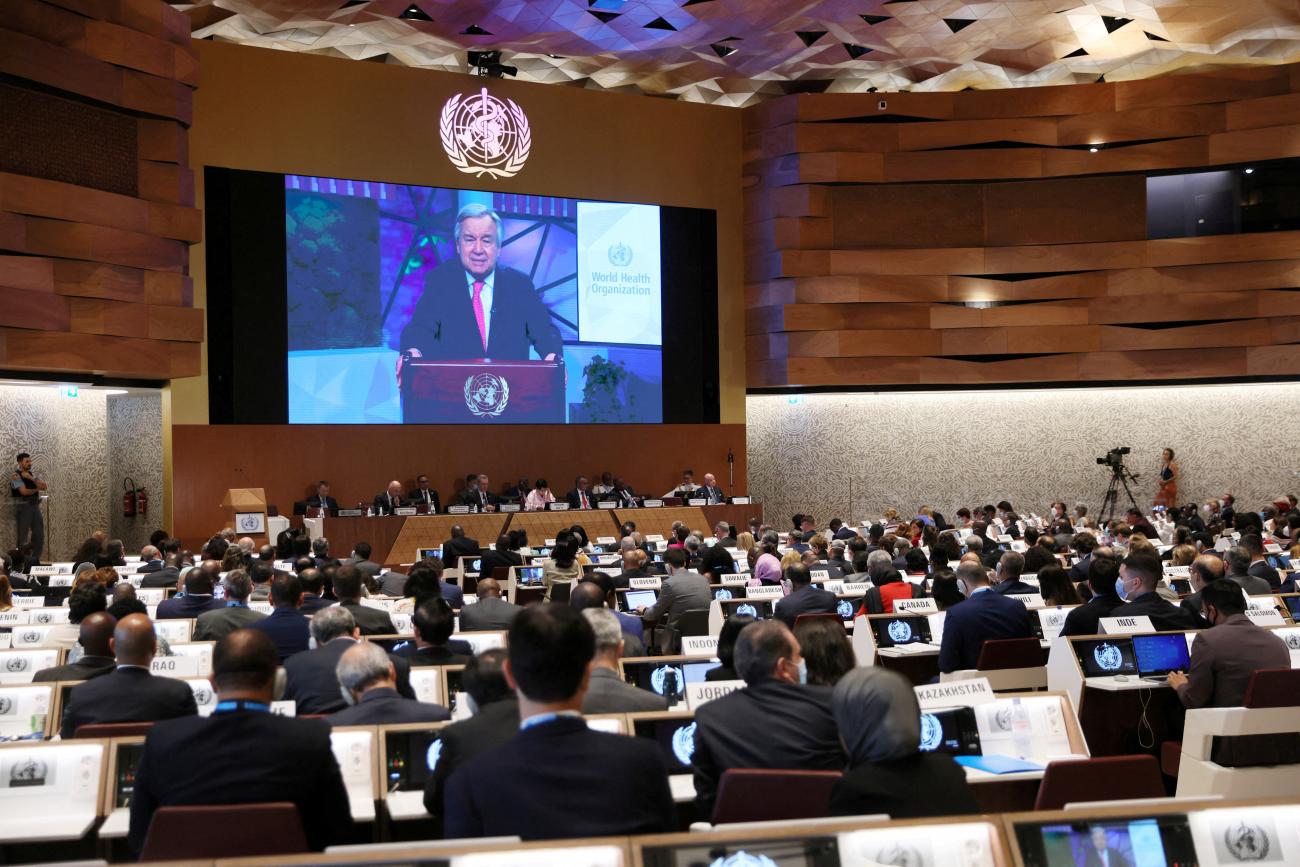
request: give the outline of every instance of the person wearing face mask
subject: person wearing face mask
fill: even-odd
[[[1093,594],[1085,603],[1070,610],[1062,626],[1061,636],[1092,635],[1099,634],[1099,622],[1101,618],[1111,616],[1112,611],[1122,605],[1124,601],[1115,594],[1115,583],[1118,576],[1119,564],[1115,558],[1094,553],[1089,559],[1087,583]]]
[[[1156,588],[1163,574],[1162,564],[1157,555],[1151,551],[1140,550],[1131,552],[1121,560],[1119,572],[1114,585],[1116,594],[1127,603],[1112,610],[1110,617],[1149,617],[1154,628],[1158,631],[1169,631],[1199,628],[1201,624],[1177,606],[1165,600],[1157,593]]]
[[[844,766],[844,756],[830,702],[832,687],[806,685],[806,667],[797,640],[789,628],[779,620],[760,620],[742,628],[734,648],[734,667],[747,686],[700,706],[696,712],[695,749],[692,758],[697,806],[700,817],[711,817],[719,779],[728,768],[839,770]]]
[[[944,673],[976,668],[982,646],[986,640],[1031,637],[1035,635],[1030,613],[1023,603],[1016,599],[993,592],[989,585],[989,577],[983,566],[975,563],[963,562],[956,571],[958,585],[967,600],[947,610],[939,656],[939,670]]]
[[[831,791],[830,816],[889,815],[893,819],[973,814],[981,812],[961,765],[944,752],[920,752],[920,710],[912,685],[898,673],[878,667],[859,667],[846,674],[833,689],[832,708],[848,758],[846,771]]]

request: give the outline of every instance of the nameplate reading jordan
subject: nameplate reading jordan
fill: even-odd
[[[600,509],[614,509],[618,508],[618,502],[614,500],[601,500],[596,502],[596,507]]]
[[[12,598],[12,603],[14,607],[25,608],[44,607],[45,603],[45,596],[32,596],[14,595]]]
[[[785,595],[783,588],[779,586],[762,586],[758,587],[746,587],[746,598],[755,599],[781,598]]]
[[[1040,594],[1007,594],[1009,598],[1015,599],[1023,604],[1030,609],[1044,608],[1045,602]]]
[[[658,577],[633,577],[629,579],[629,589],[660,589],[662,585],[662,579]]]
[[[393,515],[398,516],[414,516],[418,513],[416,507],[398,507],[393,510]]]
[[[727,681],[700,682],[687,684],[686,691],[687,709],[693,713],[703,704],[715,699],[721,698],[730,693],[744,688],[747,684],[742,680],[731,680]]]
[[[692,498],[687,500],[687,506],[703,506],[708,505],[708,500],[705,498]]]
[[[955,681],[946,683],[916,686],[914,689],[920,709],[925,711],[951,707],[972,706],[994,702],[996,698],[986,677],[967,680]]]
[[[471,507],[467,505],[453,505],[448,507],[446,510],[448,514],[463,515],[470,513]]]
[[[1123,635],[1134,634],[1152,633],[1157,631],[1148,616],[1133,616],[1129,617],[1108,617],[1100,619],[1099,626],[1101,634]]]
[[[570,507],[570,504],[566,502],[552,502],[547,504],[548,511],[568,511]]]
[[[917,599],[899,599],[895,600],[893,605],[895,613],[914,613],[927,614],[938,613],[938,609],[937,604],[934,599],[924,598]]]
[[[682,636],[682,654],[686,656],[699,657],[715,657],[718,643],[718,636]]]
[[[521,506],[517,503],[510,503],[508,504],[501,504],[498,508],[499,512],[504,513],[516,513],[521,511]]]
[[[200,656],[170,656],[168,657],[155,657],[150,664],[150,669],[153,675],[175,678],[192,677],[199,677]]]
[[[744,575],[724,575],[719,579],[722,586],[738,586],[746,584],[748,580],[748,577]]]
[[[1249,609],[1244,612],[1248,619],[1257,626],[1280,626],[1285,625],[1285,621],[1276,609]]]
[[[663,506],[663,499],[644,499],[641,505],[645,508],[657,508]]]

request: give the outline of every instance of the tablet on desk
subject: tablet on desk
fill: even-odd
[[[419,561],[432,558],[441,559],[442,555],[442,546],[435,546],[437,547],[417,548],[416,561]]]
[[[1076,641],[1072,643],[1085,677],[1111,677],[1117,675],[1132,675],[1137,673],[1137,666],[1134,656],[1133,642],[1131,638],[1118,636],[1111,638]]]
[[[895,616],[897,617],[874,619],[869,621],[879,648],[887,648],[916,643],[930,643],[931,634],[927,618],[923,616]]]
[[[693,718],[680,718],[634,719],[633,731],[636,736],[654,740],[659,746],[668,766],[670,775],[692,773],[691,759],[694,751],[696,726]]]
[[[516,572],[516,582],[518,586],[537,587],[543,586],[543,577],[544,567],[538,566],[529,566],[525,567],[517,567]]]
[[[1152,635],[1136,635],[1132,637],[1135,659],[1139,675],[1144,678],[1153,678],[1164,681],[1166,675],[1173,671],[1187,671],[1190,666],[1189,649],[1183,633],[1168,633]]]
[[[436,729],[410,731],[384,731],[386,765],[385,769],[387,790],[392,791],[423,791],[428,777],[436,767],[441,751],[440,731]]]
[[[1182,813],[1151,818],[1115,819],[1068,823],[1061,822],[1016,824],[1015,832],[1025,867],[1071,867],[1082,864],[1103,863],[1096,853],[1106,849],[1110,864],[1153,865],[1194,865],[1198,860],[1187,816]]]
[[[956,756],[982,756],[981,742],[974,708],[969,706],[921,713],[919,749],[924,752],[940,752]]]
[[[653,590],[630,590],[622,594],[626,607],[626,611],[633,611],[640,607],[650,608],[655,605],[657,598],[657,593]]]

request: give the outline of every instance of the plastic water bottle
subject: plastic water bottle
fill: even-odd
[[[1030,719],[1026,709],[1019,698],[1014,698],[1011,717],[1011,722],[1013,745],[1016,754],[1022,759],[1030,757],[1032,750],[1032,735]]]

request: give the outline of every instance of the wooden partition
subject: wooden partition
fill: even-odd
[[[447,506],[468,472],[488,472],[494,492],[521,476],[546,478],[560,497],[580,472],[596,478],[605,470],[621,475],[639,493],[658,496],[679,481],[683,469],[694,469],[697,481],[711,471],[728,494],[747,495],[744,425],[379,426],[251,425],[180,425],[173,427],[174,533],[194,546],[225,525],[220,499],[230,487],[262,487],[269,503],[288,515],[295,501],[310,497],[318,480],[327,478],[341,507],[369,501],[395,478],[409,491],[417,474],[425,472]],[[728,489],[727,449],[735,454],[735,489]],[[493,536],[479,539],[484,544],[496,541]],[[439,545],[446,537],[428,540]]]
[[[951,93],[805,94],[776,99],[745,110],[747,357],[748,387],[1135,381],[1300,375],[1300,283],[1300,231],[1147,240],[1145,172],[1225,166],[1300,156],[1300,65],[1227,70],[1116,83]]]
[[[199,374],[204,312],[192,308],[192,285],[188,275],[189,245],[201,239],[201,215],[194,206],[194,185],[186,154],[192,92],[198,81],[198,66],[186,16],[162,2],[80,3],[27,0],[9,4],[0,27],[0,218],[0,368],[159,380]]]

